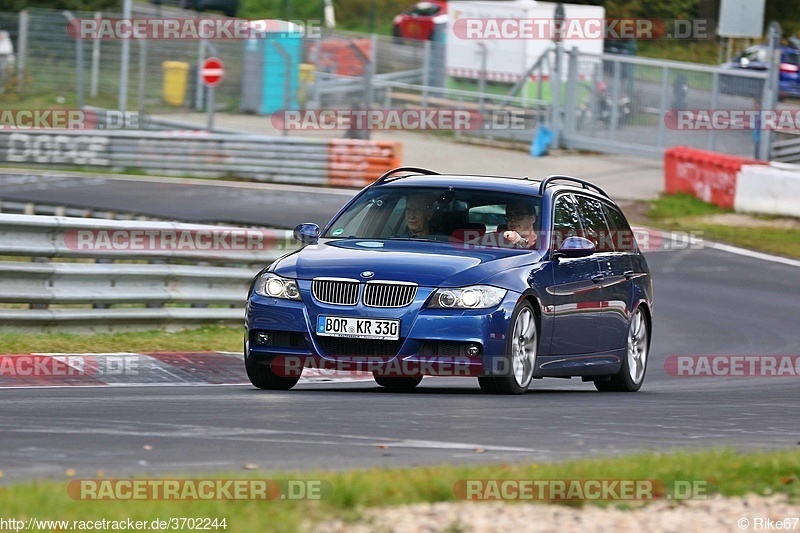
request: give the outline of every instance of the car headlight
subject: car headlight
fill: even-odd
[[[481,309],[495,307],[502,301],[508,291],[492,286],[480,285],[461,288],[442,288],[435,291],[427,307],[441,309]]]
[[[255,286],[255,292],[262,296],[282,299],[297,300],[301,300],[299,288],[295,280],[284,278],[271,273],[266,273],[259,276]]]

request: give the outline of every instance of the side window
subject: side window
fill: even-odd
[[[614,251],[611,232],[610,232],[605,219],[601,202],[584,196],[578,196],[577,201],[585,232],[583,236],[594,243],[598,252],[609,252]]]
[[[613,233],[613,243],[616,251],[631,252],[637,251],[635,237],[627,221],[624,216],[620,211],[613,207],[603,204],[604,211],[610,227]]]
[[[552,244],[555,249],[559,248],[566,238],[573,236],[577,236],[582,234],[582,229],[575,202],[572,195],[566,194],[559,195],[555,202],[554,211]]]

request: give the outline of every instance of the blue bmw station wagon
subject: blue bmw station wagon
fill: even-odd
[[[377,384],[396,390],[412,390],[426,376],[476,376],[484,393],[523,394],[535,379],[580,377],[602,391],[638,391],[642,385],[647,367],[653,315],[652,280],[646,261],[621,210],[600,187],[570,176],[551,176],[544,179],[441,174],[422,168],[402,167],[386,173],[351,199],[323,230],[315,224],[299,224],[293,234],[306,246],[277,260],[259,273],[251,286],[246,307],[245,366],[251,383],[261,389],[288,390],[296,384],[304,366],[373,372]]]

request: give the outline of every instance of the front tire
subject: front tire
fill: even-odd
[[[248,342],[245,342],[244,349],[244,356],[246,373],[252,385],[260,389],[269,390],[288,390],[295,386],[299,380],[300,376],[287,377],[278,375],[274,372],[269,364],[264,364],[254,361],[247,357],[249,350]]]
[[[523,302],[515,310],[512,316],[511,324],[507,338],[504,359],[504,374],[500,376],[484,376],[478,378],[481,389],[487,394],[525,394],[531,382],[536,365],[536,358],[538,350],[538,328],[533,308],[529,302]]]
[[[373,376],[377,384],[383,387],[397,391],[410,391],[417,387],[422,380],[422,376],[414,377],[391,377],[381,376],[373,374]]]
[[[645,376],[649,351],[650,332],[646,316],[642,308],[637,308],[631,318],[627,335],[627,345],[626,356],[623,360],[620,371],[616,374],[605,379],[594,381],[597,390],[605,392],[636,392],[641,388]]]

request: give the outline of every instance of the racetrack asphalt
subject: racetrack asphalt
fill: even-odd
[[[295,469],[403,466],[492,461],[545,461],[653,450],[698,449],[718,446],[746,449],[792,448],[800,445],[800,426],[797,408],[798,377],[674,377],[665,372],[664,363],[671,355],[798,355],[797,308],[798,267],[706,248],[648,253],[655,282],[655,318],[650,361],[644,388],[637,394],[598,393],[590,383],[558,379],[536,380],[526,396],[507,397],[483,395],[473,378],[425,378],[418,389],[408,394],[390,392],[370,382],[302,383],[289,392],[259,391],[248,385],[36,388],[0,389],[0,470],[4,471],[3,484],[23,479],[62,476],[66,469],[74,469],[78,477],[92,477],[100,469],[107,475],[159,475],[242,469],[243,464],[254,463],[265,469]]]

